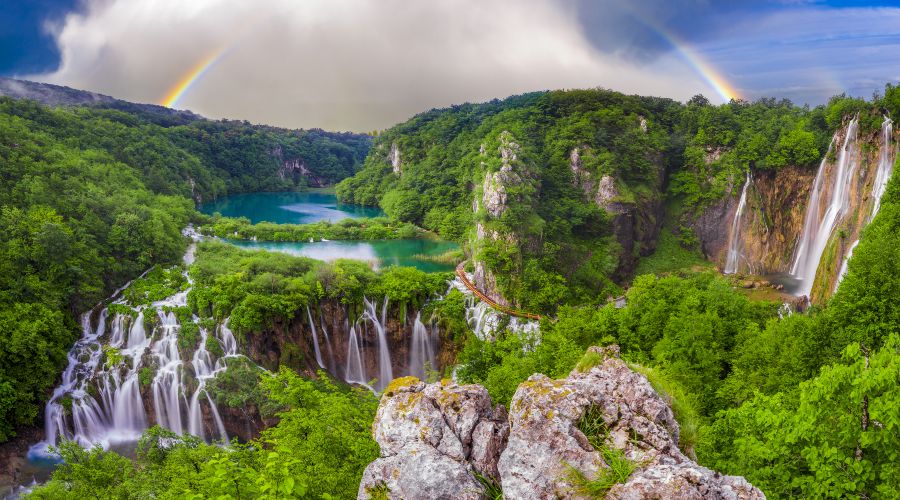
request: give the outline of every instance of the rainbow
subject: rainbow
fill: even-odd
[[[740,96],[736,89],[710,64],[704,59],[685,42],[679,40],[674,34],[658,29],[657,33],[669,42],[689,65],[700,75],[703,80],[707,82],[724,101],[728,102],[733,99],[739,99]]]
[[[631,16],[658,35],[680,54],[681,58],[726,102],[740,98],[739,92],[709,63],[698,53],[694,50],[688,42],[682,40],[676,35],[648,16],[643,15],[633,9],[629,9]]]
[[[172,87],[160,101],[161,106],[173,108],[189,89],[224,56],[227,51],[223,48],[214,52],[199,62],[186,74],[182,77],[176,85]]]

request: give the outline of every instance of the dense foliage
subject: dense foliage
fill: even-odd
[[[551,312],[561,303],[599,304],[631,277],[639,257],[653,252],[661,216],[673,221],[668,229],[693,251],[697,240],[682,227],[681,214],[691,216],[740,187],[746,171],[787,167],[814,168],[824,154],[832,134],[848,114],[865,110],[866,131],[882,111],[895,104],[897,91],[888,86],[887,96],[872,103],[839,95],[827,105],[811,109],[783,100],[735,101],[716,107],[699,95],[684,104],[665,99],[630,96],[603,90],[561,91],[527,94],[481,104],[468,104],[423,113],[379,135],[361,171],[338,185],[337,194],[342,201],[381,206],[390,217],[422,226],[446,237],[470,242],[469,254],[491,271],[499,293],[524,309]],[[485,213],[487,193],[502,201],[501,215]],[[692,260],[689,253],[679,254],[670,247],[668,253],[680,261]]]
[[[249,219],[222,217],[217,215],[204,222],[200,229],[204,235],[247,240],[299,242],[329,240],[365,240],[410,239],[426,235],[422,230],[410,223],[394,221],[384,217],[370,218],[349,218],[333,223],[327,221],[305,224],[282,224],[266,222],[251,224]]]
[[[897,389],[900,378],[900,319],[894,298],[900,291],[900,250],[895,243],[900,235],[900,178],[893,177],[883,198],[881,212],[866,229],[848,267],[849,271],[836,294],[822,309],[780,317],[776,303],[751,302],[726,279],[711,273],[638,277],[627,294],[627,306],[618,310],[612,303],[602,308],[562,307],[555,321],[543,320],[541,341],[501,332],[499,342],[485,342],[470,336],[460,356],[459,376],[466,381],[483,383],[496,400],[508,404],[518,384],[535,371],[561,377],[582,362],[585,346],[618,343],[624,356],[662,392],[674,398],[673,407],[682,427],[690,429],[688,441],[682,440],[682,449],[696,454],[702,464],[723,472],[743,476],[772,496],[828,497],[857,496],[870,498],[890,496],[900,483],[896,450],[900,448],[900,394]]]
[[[332,300],[349,306],[351,311],[360,312],[364,297],[377,298],[387,297],[394,308],[420,308],[433,294],[446,291],[447,273],[428,273],[411,267],[388,267],[376,273],[366,262],[341,259],[328,263],[307,258],[262,251],[246,251],[225,243],[205,242],[199,246],[196,262],[189,271],[196,284],[188,296],[188,304],[202,317],[212,317],[220,321],[230,316],[229,326],[236,332],[251,334],[272,326],[275,320],[289,320],[312,303],[324,300]]]
[[[14,434],[15,427],[35,422],[45,395],[65,361],[65,353],[79,333],[76,317],[132,278],[156,264],[175,262],[186,247],[180,230],[196,215],[191,200],[212,197],[236,191],[293,189],[305,186],[308,178],[319,183],[333,183],[356,171],[368,149],[369,137],[356,134],[333,134],[317,130],[291,131],[227,121],[216,122],[143,112],[141,106],[124,110],[93,108],[50,109],[34,103],[1,97],[0,108],[0,328],[0,443]],[[154,301],[163,288],[140,290],[146,297],[134,303]],[[304,172],[282,168],[284,162],[302,162]]]

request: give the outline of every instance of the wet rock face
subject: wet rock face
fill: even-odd
[[[606,498],[693,498],[764,499],[763,494],[741,477],[724,476],[690,461],[678,448],[679,427],[668,404],[655,392],[645,377],[631,370],[618,356],[618,347],[590,348],[602,361],[584,372],[573,371],[567,379],[555,380],[536,374],[520,385],[512,400],[508,420],[500,408],[492,409],[490,399],[481,386],[425,385],[413,379],[386,390],[372,429],[383,455],[366,469],[358,498],[369,498],[369,491],[380,485],[389,489],[389,498],[478,498],[482,490],[474,473],[499,480],[505,498],[527,499],[578,498],[578,493],[568,481],[570,468],[576,468],[591,479],[607,466],[601,454],[577,425],[588,410],[602,418],[606,447],[619,450],[638,467],[625,483],[613,486]]]
[[[417,499],[480,499],[484,492],[484,486],[476,479],[476,474],[498,480],[497,463],[508,433],[505,411],[501,407],[493,408],[486,390],[482,386],[470,385],[460,386],[451,382],[438,383],[427,385],[412,376],[394,381],[385,391],[373,425],[373,434],[381,449],[381,456],[366,468],[359,490],[358,497],[365,500],[376,488],[387,488],[389,498]]]
[[[802,208],[807,202],[815,170],[789,166],[775,171],[768,170],[754,171],[753,179],[748,191],[747,205],[739,222],[740,252],[739,271],[760,274],[783,273],[789,271],[797,237],[802,232],[805,212]],[[705,257],[724,267],[729,243],[729,236],[740,196],[739,189],[736,194],[722,199],[708,207],[690,222],[701,243],[701,249]]]

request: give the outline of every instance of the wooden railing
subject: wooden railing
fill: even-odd
[[[536,314],[520,311],[501,305],[476,288],[474,284],[469,280],[464,268],[465,262],[458,264],[456,269],[456,273],[464,285],[476,296],[491,307],[503,313],[518,317],[536,320],[540,320],[541,316]]]

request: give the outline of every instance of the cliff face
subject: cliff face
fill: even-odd
[[[377,325],[371,321],[355,322],[363,312],[359,310],[352,311],[345,305],[333,300],[324,300],[308,311],[299,310],[292,321],[275,323],[269,330],[245,336],[246,341],[242,346],[248,357],[261,366],[273,371],[282,365],[314,377],[317,370],[323,369],[341,381],[347,378],[348,356],[355,356],[357,352],[367,382],[379,375],[380,352]],[[422,367],[411,367],[416,311],[411,310],[405,311],[405,318],[400,307],[388,305],[381,323],[383,302],[374,305],[378,323],[384,329],[392,373],[396,377],[416,372]],[[440,331],[426,321],[420,326],[425,329],[426,340],[433,354],[433,362],[429,361],[430,369],[436,370],[453,363],[454,355],[451,343],[440,342]],[[323,366],[319,366],[315,351],[317,341]],[[356,335],[354,350],[351,340],[351,324]]]
[[[583,498],[571,471],[575,470],[589,480],[597,477],[610,467],[603,455],[615,449],[635,467],[625,481],[612,486],[605,498],[701,498],[762,499],[764,494],[740,477],[722,475],[696,464],[678,449],[679,427],[668,404],[653,390],[646,378],[630,369],[618,356],[617,347],[590,348],[602,361],[583,372],[573,371],[567,379],[555,380],[536,374],[520,385],[513,398],[508,417],[502,407],[493,408],[484,388],[476,385],[460,386],[448,381],[428,386],[413,378],[397,380],[383,394],[372,432],[381,449],[381,457],[367,467],[357,495],[361,499],[372,498],[375,493],[386,493],[388,498],[477,499],[485,495],[485,485],[478,477],[486,478],[502,487],[504,497],[520,499]],[[587,413],[602,419],[602,435],[586,435],[578,424]]]
[[[748,190],[747,203],[738,222],[739,254],[738,271],[762,275],[789,272],[797,237],[803,229],[804,213],[802,207],[806,203],[815,174],[813,170],[790,166],[774,171],[768,170],[754,171]],[[731,230],[738,204],[739,192],[708,207],[691,224],[701,242],[701,250],[707,258],[724,268],[729,247]]]
[[[858,132],[855,119],[847,122],[834,135],[831,148],[817,169],[790,166],[775,170],[752,170],[744,209],[736,219],[740,190],[710,206],[690,222],[699,238],[704,255],[724,269],[730,248],[738,254],[736,272],[758,274],[793,274],[806,282],[813,302],[820,302],[832,294],[839,280],[840,269],[866,224],[871,220],[878,197],[875,192],[879,183],[884,183],[884,165],[893,165],[897,150],[894,130]],[[803,264],[797,264],[798,253],[810,252],[811,269],[803,276]],[[809,252],[818,237],[827,242],[821,251]]]
[[[485,262],[483,249],[486,245],[502,247],[505,253],[517,254],[523,237],[514,230],[509,230],[501,224],[491,223],[500,220],[513,204],[526,204],[530,201],[522,194],[522,187],[529,184],[529,173],[527,168],[517,155],[521,147],[510,132],[504,131],[498,137],[499,145],[496,151],[488,151],[483,144],[478,154],[482,157],[481,166],[486,172],[481,186],[480,197],[477,192],[472,208],[476,216],[476,231],[473,246],[476,250],[474,261],[475,270],[474,275],[476,286],[494,301],[505,306],[511,305],[498,289],[497,279],[492,268]],[[499,159],[499,169],[493,170],[487,165]]]
[[[611,175],[595,175],[585,168],[582,159],[583,154],[593,154],[588,146],[573,149],[569,156],[570,169],[573,176],[573,184],[583,192],[586,199],[606,211],[611,218],[612,234],[621,247],[617,269],[614,277],[616,281],[623,282],[631,276],[637,264],[639,257],[650,255],[655,249],[662,222],[662,187],[665,178],[662,166],[662,158],[657,155],[651,160],[659,174],[649,193],[641,193],[627,199],[622,196],[616,179]],[[646,121],[641,118],[641,128],[646,134],[647,128]]]

